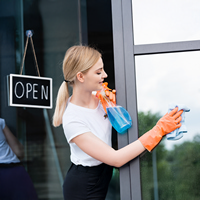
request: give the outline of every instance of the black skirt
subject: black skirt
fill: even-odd
[[[63,185],[63,189],[64,199],[67,200],[104,200],[106,197],[107,192],[110,181],[112,176],[113,169],[114,168],[110,166],[105,164],[102,164],[98,166],[90,167],[85,167],[80,165],[76,165],[72,164],[67,174]]]

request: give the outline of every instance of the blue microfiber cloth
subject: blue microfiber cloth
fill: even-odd
[[[191,110],[188,107],[183,104],[169,104],[168,111],[168,113],[172,111],[175,107],[178,107],[178,111],[181,110],[183,110],[183,113],[181,115],[182,119],[180,123],[182,124],[181,127],[166,135],[167,139],[170,140],[177,140],[183,137],[183,133],[187,133],[187,129],[185,123],[185,112],[189,112]]]

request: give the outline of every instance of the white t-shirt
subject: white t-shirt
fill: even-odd
[[[78,106],[70,102],[68,102],[68,104],[64,113],[62,121],[65,136],[70,146],[71,154],[70,159],[71,157],[71,163],[72,161],[75,165],[92,166],[96,166],[103,163],[99,161],[90,156],[81,150],[76,144],[71,142],[71,140],[75,137],[79,135],[87,132],[91,132],[103,141],[110,146],[111,146],[111,133],[112,127],[110,122],[109,119],[104,117],[105,113],[101,104],[99,103],[96,109],[89,109],[84,107]]]
[[[8,163],[6,164],[12,163],[16,163],[20,162],[20,161],[14,153],[8,144],[4,135],[3,130],[5,127],[5,120],[1,118],[0,119],[0,163]]]

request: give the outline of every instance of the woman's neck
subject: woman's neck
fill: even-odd
[[[94,109],[98,106],[98,98],[93,95],[92,92],[87,92],[83,90],[78,90],[75,88],[73,88],[73,94],[71,98],[70,102],[76,105],[87,108]]]

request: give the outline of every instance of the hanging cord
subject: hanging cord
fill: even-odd
[[[22,62],[20,73],[21,76],[22,74],[22,72],[25,58],[27,48],[28,42],[29,37],[27,37],[25,48]]]
[[[40,74],[38,65],[36,56],[34,47],[32,37],[30,37],[33,51],[34,56],[36,64],[38,75],[40,78]]]
[[[21,76],[22,74],[23,68],[26,54],[28,43],[29,38],[30,38],[33,52],[35,60],[37,70],[38,74],[39,78],[40,76],[40,74],[38,65],[36,56],[33,42],[32,37],[33,34],[31,30],[27,30],[29,31],[26,31],[27,38],[24,52],[22,63],[20,73]]]

